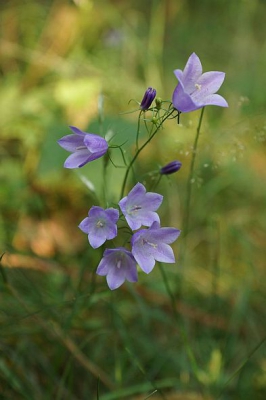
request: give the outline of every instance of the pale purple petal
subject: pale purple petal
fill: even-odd
[[[181,232],[181,231],[175,228],[161,227],[163,228],[157,227],[154,230],[155,224],[153,224],[150,231],[152,232],[152,235],[155,240],[159,242],[162,241],[167,244],[173,243],[179,236]]]
[[[125,276],[125,272],[123,269],[111,268],[110,267],[106,280],[107,278],[107,283],[110,289],[113,290],[114,290],[121,286],[124,282],[126,278]]]
[[[158,261],[160,262],[173,263],[175,262],[175,259],[174,254],[172,248],[167,244],[163,243],[159,243],[158,242],[157,247],[154,251],[154,258]]]
[[[205,106],[206,105],[215,105],[223,107],[227,107],[228,105],[224,98],[220,96],[221,97],[211,97],[220,89],[225,77],[225,73],[218,71],[212,71],[202,74],[202,68],[201,63],[197,55],[194,52],[189,58],[184,70],[175,70],[174,73],[178,79],[179,83],[173,92],[172,101],[173,104],[176,109],[181,112],[188,112],[196,110]]]
[[[214,93],[219,89],[223,82],[226,75],[222,72],[206,72],[208,73],[203,74],[196,84],[195,90],[191,95],[191,96],[196,104],[203,104],[205,103],[204,99],[208,96]]]
[[[63,148],[68,151],[73,152],[67,159],[64,165],[65,168],[79,168],[83,166],[87,163],[103,156],[107,152],[108,148],[108,144],[105,139],[97,135],[86,133],[73,126],[70,126],[70,129],[75,133],[70,135],[65,136],[58,140],[58,144]]]
[[[193,101],[190,94],[185,93],[185,92],[181,83],[179,83],[175,89],[173,94],[172,101],[173,104],[175,108],[179,111],[184,112],[182,113],[193,111],[199,108]]]
[[[112,208],[104,210],[104,209],[98,206],[92,206],[89,212],[87,217],[80,223],[79,228],[84,232],[88,234],[88,239],[90,244],[93,248],[97,248],[101,246],[106,240],[110,240],[117,236],[117,223],[119,216],[118,210]]]
[[[91,134],[86,134],[84,138],[84,144],[88,149],[90,153],[95,154],[93,153],[97,154],[97,157],[95,158],[98,158],[105,154],[108,149],[108,145],[105,139],[97,135]]]
[[[132,248],[132,254],[142,270],[147,273],[151,272],[155,264],[155,261],[159,261],[169,263],[175,262],[175,259],[173,251],[169,244],[174,242],[180,234],[180,231],[174,228],[161,228],[157,222],[154,222],[150,228],[141,230],[137,232],[133,235],[131,240]]]
[[[83,232],[88,234],[90,229],[91,229],[94,224],[94,222],[93,222],[87,217],[83,219],[79,225],[79,227]]]
[[[141,183],[137,183],[127,196],[120,200],[119,205],[120,208],[125,217],[128,224],[132,230],[138,230],[142,225],[149,226],[155,221],[159,221],[159,217],[155,212],[158,208],[162,202],[163,198],[160,194],[150,192],[146,193],[146,189]]]
[[[224,72],[216,71],[209,71],[211,72],[207,72],[202,75],[201,76],[196,83],[200,85],[202,89],[205,89],[206,86],[211,94],[212,94],[217,92],[221,86],[224,81],[225,77],[225,73]]]
[[[75,168],[79,168],[83,166],[88,162],[90,161],[91,157],[91,156],[87,149],[81,149],[83,150],[78,150],[71,154],[66,160],[63,167],[72,169]]]
[[[140,183],[137,183],[132,189],[129,193],[125,198],[121,200],[119,204],[121,203],[122,204],[126,203],[129,198],[132,204],[135,203],[137,204],[140,200],[141,201],[146,192],[145,186]]]
[[[155,265],[155,259],[153,255],[154,254],[149,253],[147,250],[146,246],[141,245],[141,243],[136,242],[136,243],[132,248],[132,253],[135,259],[142,270],[147,274],[151,272]]]
[[[132,254],[124,248],[120,247],[115,249],[106,249],[103,255],[103,257],[97,269],[96,273],[102,276],[107,275],[107,283],[110,289],[113,290],[117,288],[123,284],[125,280],[132,282],[137,282],[137,275],[136,262]]]
[[[199,57],[194,53],[192,53],[188,60],[183,72],[182,82],[186,89],[185,89],[187,93],[191,93],[194,90],[195,84],[199,78],[202,74],[202,66]]]
[[[145,197],[143,198],[141,203],[143,208],[149,209],[152,211],[153,211],[157,210],[160,206],[163,200],[163,196],[159,194],[151,192],[147,192],[145,195]]]
[[[137,219],[133,216],[132,218],[129,214],[125,217],[128,224],[132,230],[136,230],[139,229],[142,225],[145,226],[149,226],[154,222],[160,222],[160,220],[159,215],[155,212],[143,210],[141,210],[139,211]]]
[[[108,208],[110,209],[106,209],[105,212],[112,221],[116,223],[119,217],[119,212],[118,210],[113,208]]]
[[[79,147],[84,147],[85,149],[84,141],[84,137],[75,135],[76,134],[71,134],[63,137],[57,141],[60,146],[66,150],[70,152],[72,152],[76,151],[76,148]]]
[[[177,79],[182,82],[183,80],[183,71],[179,69],[175,69],[177,70],[174,70],[174,73]]]
[[[72,126],[69,126],[69,128],[75,133],[73,134],[82,135],[84,136],[88,133],[84,132],[76,127]]]
[[[214,105],[222,107],[228,107],[228,104],[226,100],[221,96],[217,94],[213,94],[208,96],[204,99],[204,105]]]

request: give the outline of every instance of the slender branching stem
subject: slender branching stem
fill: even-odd
[[[129,173],[133,165],[141,152],[152,139],[158,131],[162,126],[165,121],[176,111],[173,107],[172,109],[171,109],[164,115],[154,131],[144,143],[142,146],[137,149],[135,154],[128,166],[125,174],[123,182],[121,191],[120,198],[123,198],[124,192],[126,185]]]

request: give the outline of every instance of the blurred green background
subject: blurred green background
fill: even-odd
[[[151,399],[186,400],[213,399],[266,399],[265,306],[266,192],[265,188],[266,102],[266,2],[262,0],[146,0],[49,0],[10,0],[0,2],[1,22],[0,145],[0,252],[2,256],[0,282],[0,399],[55,400],[97,399],[103,400],[120,399],[144,399],[157,388]],[[184,265],[178,262],[183,236],[173,245],[178,263],[164,266],[163,272],[157,265],[151,275],[140,274],[137,285],[126,284],[113,293],[108,290],[104,278],[94,275],[103,251],[90,249],[86,236],[76,227],[102,194],[102,159],[76,172],[62,168],[67,154],[55,141],[70,132],[68,125],[103,135],[115,134],[115,144],[126,142],[125,149],[130,155],[136,132],[138,114],[125,114],[137,108],[132,99],[140,101],[147,86],[155,87],[161,99],[170,100],[177,81],[172,70],[182,68],[193,51],[201,58],[204,71],[217,70],[226,72],[226,79],[219,92],[229,103],[229,109],[209,107],[205,112],[196,161],[196,178],[193,185],[190,229],[187,239],[187,255]],[[185,194],[192,147],[200,111],[181,115],[181,125],[169,120],[143,153],[137,167],[141,182],[148,180],[147,173],[175,159],[182,161],[183,167],[176,175],[161,181],[157,190],[166,196],[160,212],[163,225],[182,229]],[[117,203],[124,169],[108,165],[108,194],[110,202]],[[98,102],[104,96],[104,120],[99,119]],[[85,177],[96,187],[93,193],[83,182]],[[113,158],[120,165],[119,152],[114,150]],[[168,283],[175,300],[170,296],[164,278]],[[196,363],[191,362],[190,351],[194,354]]]

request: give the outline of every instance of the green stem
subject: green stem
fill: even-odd
[[[154,132],[152,133],[146,141],[141,147],[137,149],[135,154],[128,166],[125,174],[123,182],[121,191],[120,198],[121,199],[123,198],[124,192],[126,185],[129,173],[134,163],[141,152],[152,139],[161,127],[166,120],[168,118],[176,111],[174,108],[167,112],[166,114],[161,120]]]
[[[138,118],[137,132],[136,137],[136,151],[137,151],[139,147],[138,144],[139,139],[140,127],[140,118],[142,114],[142,112],[140,112]]]
[[[183,344],[185,348],[187,356],[190,362],[193,373],[197,381],[200,385],[201,390],[203,395],[203,389],[201,381],[199,380],[198,373],[199,369],[197,363],[197,362],[192,349],[189,343],[189,339],[185,328],[180,321],[178,314],[178,311],[176,305],[176,300],[173,292],[170,287],[167,277],[167,276],[161,263],[159,262],[159,266],[160,270],[164,283],[167,292],[171,302],[172,309],[174,316],[179,328]]]
[[[201,112],[194,142],[192,151],[192,155],[189,174],[187,182],[186,193],[185,211],[184,214],[184,224],[183,231],[184,243],[182,259],[182,262],[184,262],[186,249],[186,240],[189,228],[190,210],[191,196],[193,179],[194,175],[194,168],[197,151],[197,147],[203,118],[204,110],[204,106],[201,111]]]

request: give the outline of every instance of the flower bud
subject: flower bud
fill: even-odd
[[[180,161],[179,161],[176,160],[169,163],[160,169],[160,174],[165,175],[171,174],[176,172],[181,168],[182,164]]]
[[[152,103],[156,95],[156,90],[150,87],[146,90],[146,91],[141,102],[140,107],[142,111],[144,111],[148,110]]]

